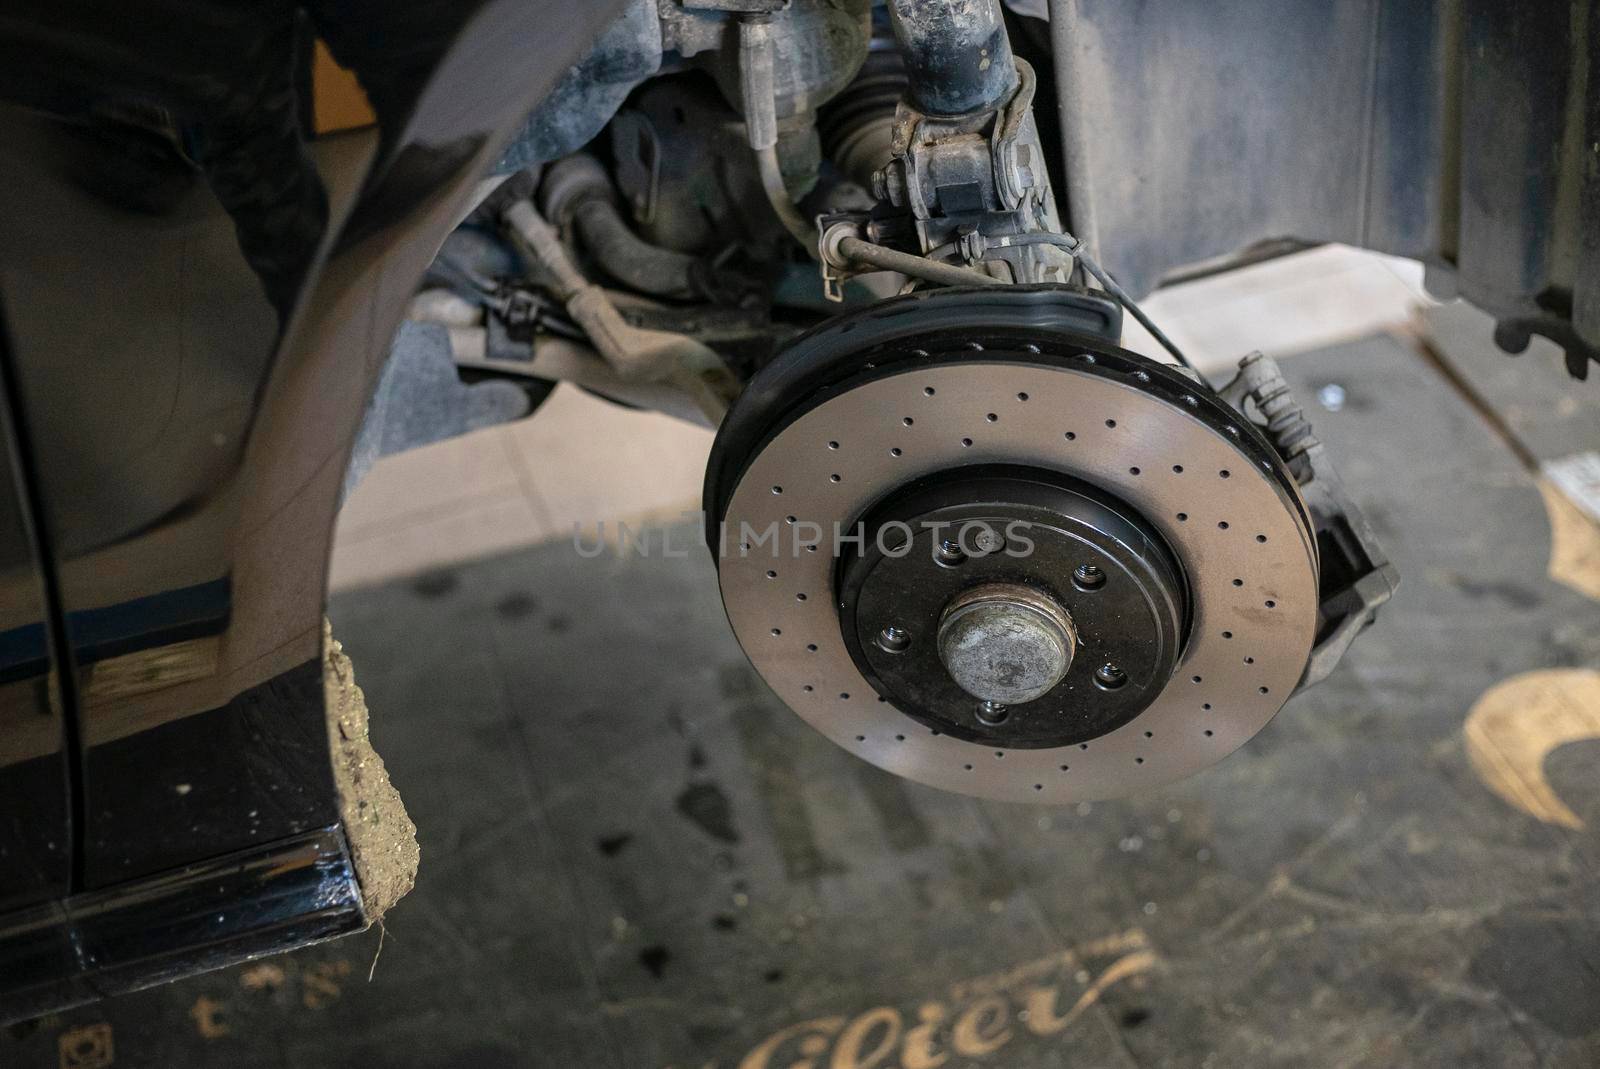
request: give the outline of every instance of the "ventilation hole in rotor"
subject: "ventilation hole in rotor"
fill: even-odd
[[[1089,748],[1089,743],[1080,743],[1079,746],[1080,750],[1085,751]]]
[[[815,544],[811,544],[806,547],[807,551],[813,553],[817,552],[817,547]]]
[[[964,770],[968,771],[972,771],[974,766],[971,763],[963,765]]]
[[[855,737],[857,742],[865,742],[865,735],[858,735]]]
[[[812,652],[813,653],[818,652],[818,645],[814,644],[807,644],[806,648],[808,652]]]
[[[1175,515],[1178,522],[1187,522],[1188,518],[1188,514],[1184,512],[1180,512]]]
[[[1270,693],[1269,688],[1265,686],[1258,687],[1258,692],[1263,695],[1266,695]]]
[[[780,485],[775,485],[771,488],[771,492],[775,495],[780,495],[783,493],[783,489]]]
[[[1192,678],[1192,683],[1199,684],[1203,682],[1201,675],[1193,675]]]
[[[1202,704],[1202,709],[1205,711],[1210,711],[1212,708],[1212,704],[1208,702]]]
[[[1144,762],[1144,757],[1136,757],[1135,760],[1136,764],[1142,765]]]
[[[1232,582],[1232,585],[1237,588],[1238,587],[1242,587],[1244,584],[1243,580],[1239,578],[1235,578]]]
[[[936,737],[940,736],[942,734],[939,730],[935,729],[930,729],[930,735]]]
[[[1033,788],[1037,791],[1043,791],[1043,784],[1035,784]]]
[[[1225,530],[1229,529],[1229,525],[1228,521],[1223,520],[1218,522],[1217,527],[1221,530]]]
[[[840,700],[848,700],[850,696],[848,692],[840,692],[839,696]]]
[[[1005,755],[1004,751],[998,751],[998,750],[994,752],[994,756],[998,759],[1003,759]]]
[[[792,525],[797,522],[797,517],[793,515],[788,515],[785,520],[786,524]]]
[[[876,700],[880,703],[887,703],[888,700],[885,696],[879,695]]]
[[[894,737],[896,741],[901,742],[905,741],[905,736],[902,734],[898,734]]]
[[[1153,732],[1148,730],[1144,732],[1144,737],[1148,739],[1153,737]]]
[[[1115,428],[1117,425],[1116,419],[1105,419],[1105,426],[1108,428]]]
[[[1231,640],[1234,636],[1232,631],[1225,630],[1221,632],[1222,639],[1223,638],[1226,640]]]
[[[914,419],[910,416],[902,418],[902,424],[907,427],[910,427],[914,425]]]
[[[1138,466],[1133,466],[1128,469],[1130,475],[1137,476],[1141,474],[1141,470]]]
[[[766,577],[770,579],[776,579],[778,574],[775,570],[768,570],[766,573]]]
[[[1263,534],[1259,534],[1255,536],[1255,541],[1259,544],[1263,544],[1267,542],[1267,536]]]
[[[889,452],[892,457],[899,457],[903,455],[901,449],[897,447],[892,447]]]
[[[1075,432],[1068,431],[1063,435],[1067,441],[1073,441],[1077,438]]]
[[[836,441],[829,441],[826,447],[830,450],[838,450],[840,447],[840,443]]]
[[[1218,473],[1219,477],[1223,479],[1229,479],[1231,474],[1228,469],[1221,469]]]
[[[780,628],[772,628],[770,633],[774,637],[781,636],[782,632]]]
[[[741,555],[746,554],[750,551],[751,548],[749,543],[741,543],[740,545]]]
[[[1174,464],[1171,469],[1173,473],[1178,474],[1183,473],[1184,469],[1181,464]]]
[[[1212,737],[1215,733],[1210,729],[1205,729],[1203,732],[1204,736],[1208,737]]]
[[[970,438],[962,438],[961,443],[963,447],[971,447],[973,444],[973,440]]]
[[[809,693],[814,691],[814,686],[809,684],[802,686],[803,691]]]
[[[1025,402],[1029,399],[1029,395],[1025,392],[1020,392],[1016,395],[1019,402]]]
[[[830,474],[829,478],[830,482],[835,483],[840,483],[842,478],[839,474],[835,473],[834,474]]]
[[[1270,600],[1265,601],[1264,604],[1267,609],[1272,609],[1276,607],[1276,601],[1268,599]]]
[[[986,415],[986,421],[990,423],[994,423],[998,421],[998,414],[991,412]]]
[[[807,595],[804,593],[798,593],[794,596],[796,601],[803,602],[807,600]]]
[[[926,386],[923,390],[924,395],[929,397],[934,396],[936,392],[935,388],[931,386]]]
[[[1246,656],[1244,659],[1244,663],[1247,665],[1252,665],[1256,662],[1253,656]]]
[[[1063,772],[1069,772],[1070,766],[1066,764],[1059,765],[1059,770]]]

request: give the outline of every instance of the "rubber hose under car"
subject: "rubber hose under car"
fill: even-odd
[[[622,217],[616,205],[605,198],[593,197],[584,200],[573,209],[573,220],[582,243],[599,266],[615,280],[642,292],[677,299],[697,299],[705,296],[704,287],[694,284],[700,269],[698,257],[650,244],[637,236]]]
[[[549,167],[543,185],[543,199],[546,215],[553,220],[570,221],[585,249],[605,274],[615,281],[646,294],[682,300],[705,299],[711,283],[699,257],[650,244],[635,233],[619,209],[609,175],[596,159],[580,152]]]

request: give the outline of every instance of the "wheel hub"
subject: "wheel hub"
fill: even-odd
[[[1031,747],[1060,746],[1096,737],[1134,717],[1158,694],[1176,664],[1187,597],[1179,568],[1158,536],[1125,505],[1064,474],[1026,468],[976,464],[916,481],[871,510],[861,523],[861,547],[840,559],[838,601],[842,632],[858,668],[877,692],[926,725],[977,743]],[[906,635],[892,652],[874,639],[887,626]]]
[[[890,302],[812,333],[757,377],[720,432],[708,478],[707,511],[720,522],[719,576],[730,621],[752,662],[778,695],[818,729],[869,761],[923,783],[989,797],[1056,802],[1116,795],[1180,778],[1218,760],[1259,730],[1294,689],[1315,638],[1317,553],[1294,483],[1251,427],[1205,387],[1090,335],[1064,330],[1048,292],[1009,290],[1002,296],[954,292]]]

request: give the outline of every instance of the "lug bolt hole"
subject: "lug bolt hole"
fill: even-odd
[[[1093,677],[1096,685],[1102,689],[1110,691],[1119,689],[1127,683],[1127,676],[1117,665],[1108,662],[1096,669]]]
[[[891,625],[883,628],[877,636],[876,643],[880,649],[887,653],[894,654],[904,653],[909,647],[911,643],[910,635],[903,629]]]
[[[978,720],[982,723],[989,726],[996,726],[1005,722],[1009,717],[1009,710],[1003,705],[990,701],[985,701],[979,704],[976,714]]]
[[[1104,586],[1107,578],[1105,572],[1097,565],[1090,563],[1084,563],[1077,566],[1074,571],[1072,577],[1074,585],[1080,590],[1088,592],[1098,590]]]

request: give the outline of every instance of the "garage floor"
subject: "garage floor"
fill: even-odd
[[[771,698],[729,637],[706,557],[581,560],[566,539],[338,595],[330,611],[373,709],[373,736],[418,825],[424,859],[417,889],[373,932],[64,1014],[0,1037],[0,1066],[596,1066],[620,1069],[887,1069],[1184,1066],[1594,1066],[1600,1063],[1600,594],[1600,528],[1556,497],[1551,511],[1526,465],[1600,447],[1600,384],[1568,384],[1544,358],[1515,363],[1485,350],[1471,320],[1435,312],[1435,347],[1463,384],[1495,391],[1488,421],[1411,341],[1384,335],[1284,362],[1304,398],[1335,381],[1345,392],[1337,412],[1312,406],[1316,423],[1402,572],[1402,592],[1330,681],[1294,700],[1257,739],[1209,773],[1160,793],[1066,809],[979,803],[895,780],[829,745]],[[92,1038],[112,1044],[111,1062],[78,1058]]]

